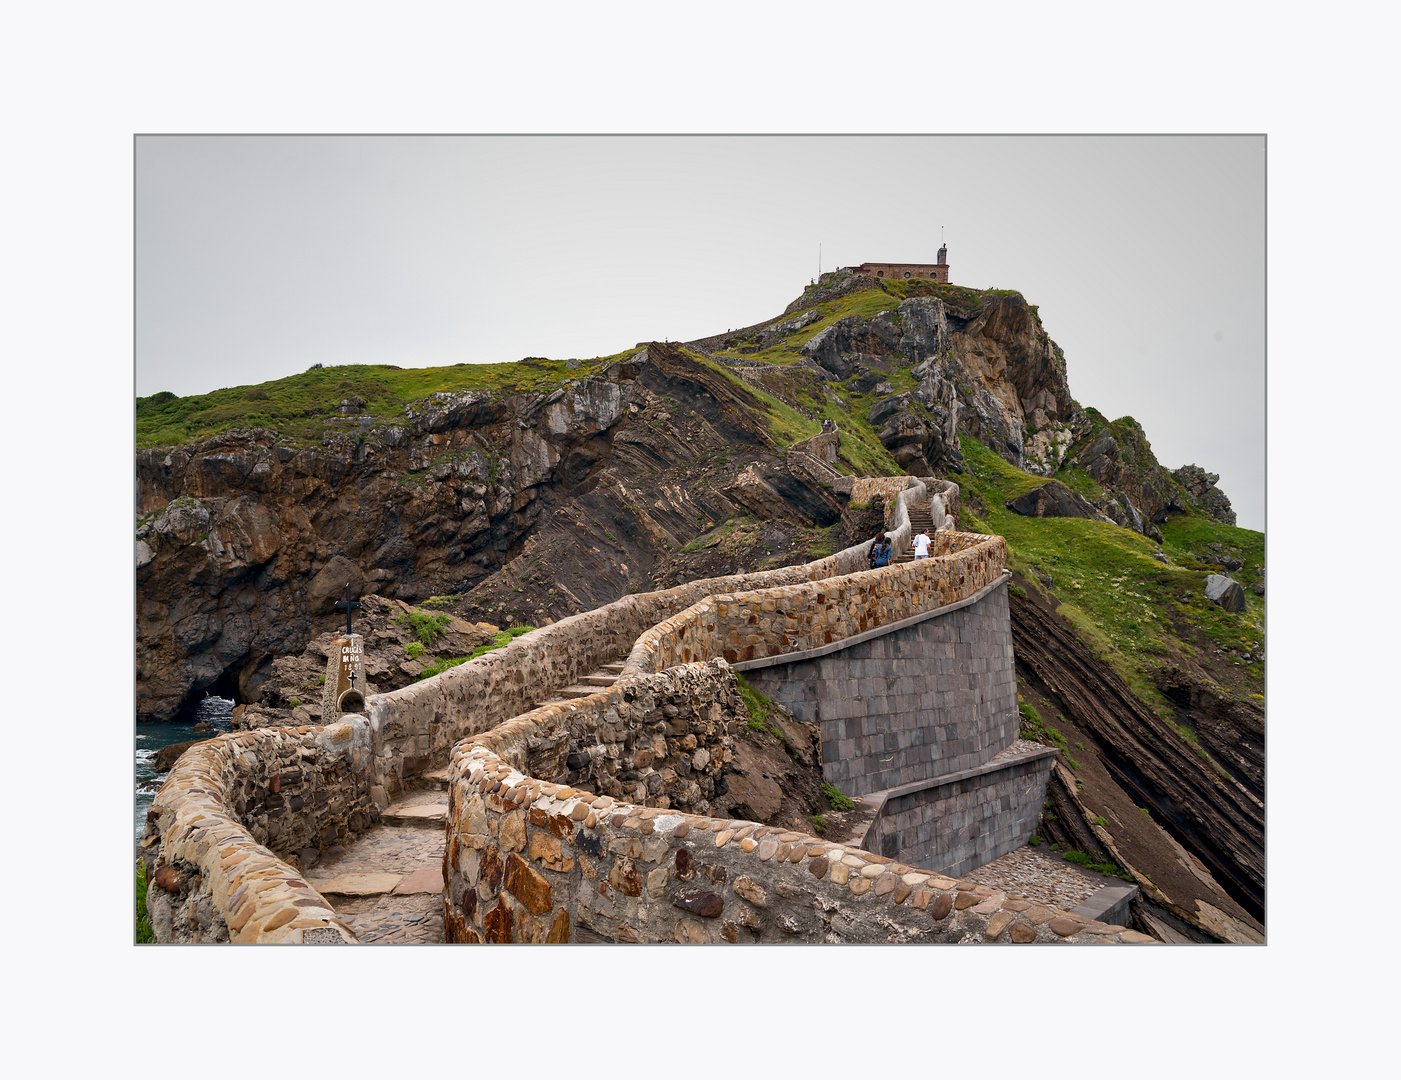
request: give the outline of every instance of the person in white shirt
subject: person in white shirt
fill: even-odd
[[[926,531],[922,530],[913,540],[915,559],[928,558],[930,554],[930,539]]]

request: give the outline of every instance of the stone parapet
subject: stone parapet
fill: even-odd
[[[813,649],[958,602],[1000,579],[1005,562],[1006,542],[1000,537],[943,534],[946,546],[937,557],[852,573],[840,577],[738,593],[713,595],[657,624],[640,637],[629,656],[623,671],[657,671],[676,664],[721,657],[733,663]]]
[[[813,562],[753,573],[698,580],[672,589],[631,595],[594,610],[574,615],[520,637],[509,645],[429,679],[391,693],[371,696],[364,706],[375,733],[377,780],[392,797],[416,774],[445,763],[450,746],[529,710],[546,691],[568,684],[604,663],[629,655],[643,634],[714,595],[740,595],[815,583],[869,571],[864,542]],[[923,576],[947,590],[957,590],[961,576],[971,572],[962,558],[940,577],[929,568]],[[905,534],[910,530],[904,499],[924,497],[924,483],[901,477],[908,488],[897,489]],[[648,664],[630,673],[659,671],[663,665]],[[994,541],[1006,550],[1000,537],[975,537],[976,541]],[[956,541],[948,541],[950,553],[959,550]],[[723,656],[723,647],[706,655]]]
[[[531,777],[514,764],[551,721],[542,709],[535,717],[516,719],[456,747],[449,770],[449,819],[445,860],[445,924],[448,941],[468,943],[652,942],[1131,942],[1152,940],[1131,930],[1014,899],[999,891],[912,868],[881,855],[746,821],[717,819],[628,803]]]
[[[371,789],[371,740],[368,722],[357,717],[323,727],[271,728],[220,736],[191,748],[180,758],[150,806],[142,842],[147,869],[149,910],[157,941],[308,942],[354,942],[355,936],[329,904],[283,859],[302,849],[327,847],[367,828],[379,816]]]

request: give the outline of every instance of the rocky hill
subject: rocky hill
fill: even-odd
[[[283,665],[337,625],[334,604],[348,582],[355,592],[501,626],[538,624],[658,585],[816,558],[879,528],[879,508],[854,507],[791,452],[830,419],[840,428],[840,473],[937,475],[961,484],[960,527],[1007,536],[1027,734],[1063,746],[1075,764],[1047,824],[1047,842],[1111,853],[1095,830],[1130,806],[1143,852],[1118,851],[1117,863],[1178,886],[1158,888],[1160,918],[1188,937],[1227,920],[1247,937],[1263,914],[1263,535],[1239,528],[1214,476],[1194,464],[1169,473],[1132,417],[1110,421],[1071,397],[1065,357],[1020,293],[828,273],[776,318],[743,330],[684,344],[647,342],[609,357],[403,371],[386,365],[320,368],[268,384],[182,399],[164,393],[137,401],[137,708],[140,719],[172,720],[208,689],[259,709],[286,707]],[[1204,594],[1210,577],[1234,576],[1228,610]],[[1055,830],[1073,809],[1081,827]]]

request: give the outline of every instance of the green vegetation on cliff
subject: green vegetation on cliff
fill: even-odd
[[[1239,550],[1244,567],[1234,575],[1248,583],[1255,568],[1264,565],[1264,534],[1223,524],[1196,512],[1172,513],[1160,527],[1165,541],[1161,545],[1129,529],[1090,519],[1025,517],[1004,508],[1005,501],[1048,481],[1017,469],[972,438],[964,436],[961,445],[969,470],[957,478],[962,490],[962,527],[967,530],[1001,535],[1007,539],[1009,568],[1021,574],[1028,586],[1054,602],[1055,610],[1075,626],[1093,650],[1123,678],[1138,697],[1165,718],[1173,713],[1151,678],[1151,670],[1177,653],[1190,656],[1199,645],[1255,656],[1263,639],[1264,599],[1246,589],[1246,612],[1229,613],[1206,599],[1203,591],[1207,575],[1226,571],[1198,563],[1197,556],[1213,541]],[[1240,694],[1263,692],[1263,667],[1258,659],[1242,664]],[[1094,484],[1088,477],[1075,478],[1073,470],[1063,470],[1055,477],[1071,486]],[[1168,563],[1152,557],[1160,548]]]
[[[468,656],[453,658],[439,658],[416,677],[414,681],[422,681],[509,644],[517,637],[532,631],[537,628],[527,625],[521,625],[497,632],[492,642],[479,646]]]
[[[136,399],[136,444],[138,448],[172,445],[205,439],[235,428],[276,430],[290,441],[317,442],[328,431],[340,427],[354,432],[354,424],[341,416],[341,402],[350,402],[352,416],[371,416],[378,422],[405,421],[404,406],[438,392],[481,391],[502,394],[551,390],[567,382],[599,374],[610,365],[638,351],[634,348],[609,356],[577,361],[574,370],[563,360],[528,358],[519,362],[405,369],[389,365],[316,366],[306,372],[254,386],[237,386],[183,398],[167,392]]]

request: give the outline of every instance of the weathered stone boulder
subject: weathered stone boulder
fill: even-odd
[[[1024,516],[1047,517],[1065,517],[1095,519],[1101,515],[1083,498],[1058,481],[1052,480],[1013,499],[1008,499],[1005,503],[1006,508]]]
[[[152,757],[151,766],[157,773],[164,773],[169,771],[184,753],[188,749],[207,740],[193,740],[168,745],[159,749]]]
[[[1230,612],[1242,612],[1246,610],[1244,588],[1232,578],[1214,574],[1207,577],[1205,585],[1205,593],[1208,599]]]

